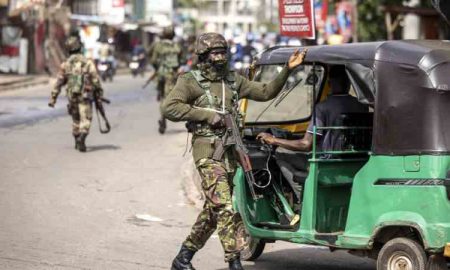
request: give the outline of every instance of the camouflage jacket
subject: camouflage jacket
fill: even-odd
[[[216,113],[212,111],[201,108],[210,108],[210,103],[204,89],[201,87],[191,71],[179,77],[174,88],[167,96],[162,106],[162,112],[170,121],[190,121],[208,124],[212,121]],[[235,105],[236,100],[245,98],[257,101],[266,101],[274,98],[280,92],[283,87],[285,82],[289,75],[289,70],[285,67],[274,80],[269,83],[265,83],[250,81],[242,76],[234,74],[234,91],[228,82],[225,85],[225,107],[227,111],[233,110]],[[200,136],[193,136],[193,153],[195,162],[203,158],[211,158],[214,151],[214,143],[217,137],[208,135]],[[222,105],[222,80],[210,81],[210,93],[219,109]],[[237,99],[232,92],[237,92]]]
[[[61,64],[60,69],[58,73],[56,82],[52,91],[51,96],[56,99],[60,93],[63,86],[66,86],[66,90],[68,98],[71,99],[78,97],[92,98],[94,91],[96,91],[99,96],[103,96],[103,91],[94,63],[80,54],[73,54],[66,61]]]

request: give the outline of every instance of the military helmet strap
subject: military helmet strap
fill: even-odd
[[[230,87],[233,94],[233,98],[232,101],[234,105],[236,105],[238,100],[239,100],[239,96],[238,94],[237,87],[236,83],[235,76],[234,72],[229,72],[225,79],[226,81],[228,86]]]
[[[212,109],[216,109],[214,107],[214,100],[211,94],[210,87],[211,89],[211,85],[210,81],[201,75],[201,71],[199,70],[192,70],[191,73],[194,77],[197,82],[200,86],[205,92],[206,96],[208,100],[208,108]]]

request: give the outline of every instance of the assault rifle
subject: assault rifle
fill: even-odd
[[[110,104],[110,100],[107,99],[103,97],[99,97],[97,91],[94,91],[94,102],[96,110],[100,133],[104,134],[110,132],[111,129],[110,124],[106,116],[105,110],[103,104],[103,103]],[[99,113],[105,123],[105,128],[102,128],[101,122],[100,120]]]
[[[142,87],[142,89],[145,89],[150,83],[150,82],[154,80],[157,75],[157,72],[153,72],[149,78],[146,82]]]
[[[225,152],[228,147],[233,146],[237,155],[238,160],[244,171],[245,175],[253,200],[257,200],[258,198],[255,192],[254,186],[255,180],[254,176],[252,172],[252,166],[248,154],[248,150],[244,144],[242,140],[239,128],[236,122],[236,118],[234,113],[226,113],[222,115],[226,129],[225,133],[221,140],[218,140],[215,146],[215,150],[213,155],[213,159],[217,160],[221,160]]]

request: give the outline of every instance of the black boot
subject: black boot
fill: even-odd
[[[79,134],[73,134],[75,141],[75,146],[74,146],[77,151],[79,148],[79,141],[78,137],[79,139]]]
[[[158,130],[160,134],[164,134],[166,129],[166,121],[163,117],[162,119],[158,120],[159,125],[159,129]]]
[[[171,270],[195,270],[190,261],[191,261],[195,253],[195,251],[190,250],[186,247],[183,245],[180,250],[178,254],[173,261],[172,264]]]
[[[78,136],[78,150],[81,152],[86,152],[86,147],[85,142],[87,135],[86,133],[83,133]]]
[[[240,259],[241,258],[236,258],[238,259],[235,259],[231,261],[229,261],[229,270],[244,270],[244,269],[241,264]]]

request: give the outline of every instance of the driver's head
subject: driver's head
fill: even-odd
[[[334,65],[330,67],[329,74],[329,81],[331,88],[331,94],[348,94],[350,89],[350,81],[343,65]]]

